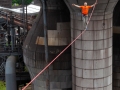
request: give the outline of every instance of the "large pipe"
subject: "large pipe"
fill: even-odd
[[[11,15],[10,18],[10,26],[11,38],[12,43],[11,47],[12,51],[14,50],[15,40],[15,32],[13,24],[14,20],[14,16]]]
[[[44,0],[42,0],[43,8],[43,16],[44,30],[44,35],[45,49],[45,59],[47,65],[48,63],[48,58],[49,60],[48,51],[48,37],[47,26],[46,13],[46,1]],[[47,76],[46,74],[46,85],[47,89],[45,90],[50,90],[49,76],[49,67],[46,72]]]
[[[6,62],[5,70],[5,74],[6,86],[6,90],[17,90],[16,81],[16,71],[15,71],[16,57],[14,56],[9,56]]]

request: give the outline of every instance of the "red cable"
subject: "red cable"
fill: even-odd
[[[22,90],[25,90],[34,80],[46,70],[58,57],[65,51],[67,50],[65,49],[68,49],[80,36],[86,31],[88,25],[91,18],[96,5],[94,6],[88,21],[86,27],[86,28],[83,32],[82,30],[82,34],[81,32],[70,44],[57,55],[47,66],[34,77]],[[97,2],[97,0],[96,0],[96,4]]]

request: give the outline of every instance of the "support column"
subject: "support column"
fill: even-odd
[[[112,13],[108,14],[106,14],[105,27],[103,27],[103,23],[102,14],[100,17],[100,15],[98,16],[94,15],[89,25],[87,30],[75,43],[72,47],[72,67],[73,85],[73,90],[112,90]],[[71,23],[73,23],[71,26],[71,31],[72,31],[71,35],[71,40],[72,40],[80,34],[83,30],[82,23],[83,23],[79,14],[80,13],[73,13],[71,16]],[[75,17],[77,18],[72,18]]]
[[[67,7],[64,2],[65,1],[57,0],[47,0],[46,4],[47,8],[46,7],[47,15],[47,23],[48,41],[48,52],[49,58],[48,63],[56,57],[70,42],[70,25],[69,21],[70,21],[69,11]],[[35,77],[46,65],[45,56],[45,47],[44,38],[45,38],[43,26],[43,20],[42,7],[39,13],[36,18],[35,22],[34,22],[30,31],[29,32],[23,45],[24,61],[30,73],[31,79]],[[46,78],[48,75],[49,74],[49,79],[50,90],[72,90],[72,81],[71,62],[71,48],[68,48],[55,62],[50,65],[49,69],[49,73],[47,72],[45,71],[32,83],[33,87],[33,90],[47,90],[47,88],[48,82],[46,82]],[[41,0],[40,1],[41,3]]]
[[[78,39],[75,42],[72,46],[72,84],[73,90],[112,90],[112,11],[114,6],[116,2],[112,3],[110,0],[109,2],[107,0],[100,0],[102,1],[98,1],[98,3],[96,7],[88,27],[87,31]],[[84,1],[76,0],[64,0],[68,6],[70,10],[71,14],[71,40],[74,40],[84,29],[83,30],[83,25],[82,16],[80,11],[79,8],[75,8],[72,4],[73,3],[80,5],[83,5]],[[93,5],[95,1],[91,0],[91,1],[86,0],[89,2],[87,3]],[[104,4],[106,3],[104,1],[108,2],[108,3]],[[110,4],[111,6],[111,7],[109,6]],[[105,25],[102,24],[105,23]]]

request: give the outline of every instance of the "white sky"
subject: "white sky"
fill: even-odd
[[[40,10],[40,6],[35,5],[31,4],[27,6],[27,14],[37,14]],[[23,13],[23,8],[14,8],[14,9],[2,7],[0,5],[0,10],[5,10],[12,11],[12,12],[20,14]],[[26,14],[26,7],[24,7],[25,11]]]

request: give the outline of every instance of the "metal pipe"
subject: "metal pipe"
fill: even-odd
[[[27,29],[26,27],[27,30],[27,34],[28,32],[28,21],[27,17],[28,19],[27,14],[27,3],[26,5],[26,23]]]
[[[18,45],[20,45],[20,27],[18,25],[18,41],[19,39],[18,43],[19,41]]]
[[[6,90],[17,90],[16,77],[16,72],[15,68],[16,62],[16,57],[14,56],[9,56],[6,62],[5,70],[5,74],[6,86]]]
[[[24,24],[23,29],[24,33],[23,33],[25,36],[25,10],[24,5],[25,7],[25,2],[26,1],[22,0],[22,5],[23,11],[22,15],[23,23]]]
[[[42,0],[43,8],[43,16],[44,30],[44,35],[45,49],[45,56],[46,64],[48,64],[48,37],[47,30],[47,26],[46,13],[46,0]],[[46,84],[47,90],[50,90],[49,75],[49,67],[46,71],[47,75],[46,76]]]
[[[11,44],[12,42],[11,46],[11,50],[14,51],[15,41],[15,31],[13,27],[14,19],[14,15],[13,17],[11,13],[10,20],[10,26],[11,38]]]

